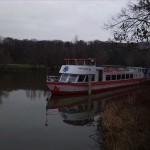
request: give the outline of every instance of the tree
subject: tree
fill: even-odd
[[[3,48],[0,47],[0,64],[5,64],[13,62],[12,61],[12,60],[8,51]]]
[[[121,13],[117,16],[112,18],[112,20],[106,25],[107,29],[113,29],[114,31],[114,40],[122,42],[122,41],[131,42],[146,42],[150,43],[150,0],[137,0],[136,4],[131,2],[127,7],[127,8],[122,9]]]

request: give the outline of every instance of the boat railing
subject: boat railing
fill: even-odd
[[[91,58],[85,59],[69,58],[65,58],[64,60],[66,61],[66,65],[79,65],[83,66],[82,65],[87,66],[91,65],[89,66],[95,66],[96,64],[96,60]]]
[[[59,78],[61,77],[58,76],[47,76],[47,81],[50,82],[59,82]]]

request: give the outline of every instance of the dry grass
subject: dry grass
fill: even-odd
[[[146,150],[150,149],[150,137],[149,139],[150,127],[150,88],[149,88],[138,91],[135,95],[132,95],[132,100],[128,97],[122,101],[116,102],[108,106],[102,114],[102,127],[103,131],[105,131],[103,136],[104,138],[104,149],[109,150]]]

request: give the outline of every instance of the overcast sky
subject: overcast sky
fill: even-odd
[[[107,41],[108,39],[113,37],[111,31],[104,30],[104,23],[106,23],[110,20],[111,16],[116,16],[120,11],[122,7],[126,7],[129,1],[130,0],[0,0],[0,36],[5,37],[10,37],[20,39],[27,39],[50,40],[55,40],[72,41],[77,34],[79,40],[91,41],[96,40]]]

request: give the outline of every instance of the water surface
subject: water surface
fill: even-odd
[[[77,118],[81,118],[75,122],[74,119],[68,120],[66,120],[65,115],[65,107],[54,107],[53,102],[55,104],[60,101],[55,98],[54,102],[52,99],[52,104],[49,104],[46,100],[48,94],[47,89],[45,84],[45,80],[46,74],[41,72],[16,72],[18,73],[12,72],[14,73],[0,73],[0,136],[0,149],[5,150],[51,150],[49,149],[56,150],[90,150],[94,149],[96,150],[100,149],[100,145],[97,141],[99,133],[97,130],[97,123],[99,119],[99,114],[95,114],[95,111],[91,114],[90,110],[86,107],[84,111],[89,111],[84,113],[83,117],[81,114],[83,113],[83,109],[81,109],[81,113],[76,112],[74,116],[78,114]],[[89,100],[88,102],[87,96],[83,104],[79,101],[83,105],[89,105]],[[75,104],[71,104],[72,108],[77,106],[76,102]],[[72,117],[70,114],[70,118]]]
[[[93,94],[89,97],[88,95],[64,96],[54,96],[53,94],[47,102],[48,93],[45,81],[46,79],[46,73],[41,71],[37,72],[20,72],[4,73],[0,72],[0,149],[5,150],[51,150],[100,150],[102,145],[102,138],[100,121],[100,116],[104,109],[110,106],[122,102],[123,106],[124,105],[132,104],[135,100],[136,95],[137,96],[141,89],[146,88],[146,85],[132,87],[99,93]]]

